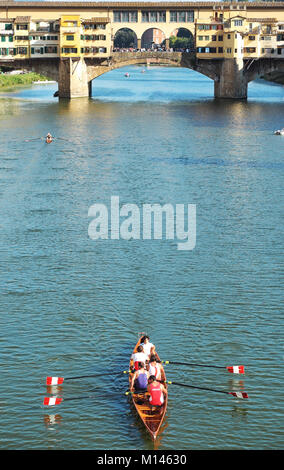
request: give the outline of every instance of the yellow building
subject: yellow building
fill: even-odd
[[[47,58],[51,57],[74,58],[106,58],[112,56],[114,35],[122,28],[130,28],[137,36],[137,49],[141,49],[142,37],[155,31],[165,40],[166,47],[169,48],[169,38],[180,28],[186,29],[194,36],[197,58],[202,59],[243,58],[257,58],[264,57],[279,58],[284,57],[284,2],[170,2],[94,2],[24,1],[0,0],[0,60],[11,58]]]
[[[215,7],[217,11],[214,11],[209,20],[196,19],[196,49],[197,57],[203,59],[226,58],[233,58],[254,59],[264,57],[278,57],[284,54],[284,23],[282,19],[283,13],[281,14],[281,18],[277,19],[275,14],[264,18],[262,9],[260,6],[260,12],[255,12],[253,17],[251,11],[248,11],[249,5],[224,5],[221,4]],[[216,41],[222,37],[220,32],[216,37],[216,23],[223,32],[223,47]]]
[[[111,30],[110,25],[110,21],[108,17],[98,17],[94,18],[82,20],[81,33],[80,54],[84,57],[108,57],[112,51]]]
[[[13,46],[15,51],[14,56],[15,59],[25,59],[30,57],[30,43],[29,36],[30,20],[30,16],[17,16],[14,21],[14,31]]]
[[[60,57],[78,57],[80,54],[80,48],[81,20],[79,15],[62,15],[60,19]]]

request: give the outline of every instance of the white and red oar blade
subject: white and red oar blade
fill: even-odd
[[[46,380],[46,385],[50,385],[48,386],[55,385],[59,385],[63,383],[64,382],[64,378],[62,377],[47,377]]]
[[[243,365],[239,365],[237,366],[230,366],[226,367],[228,371],[228,372],[236,374],[243,374],[245,373],[244,368],[244,366]]]
[[[45,397],[44,400],[43,405],[46,406],[53,406],[61,404],[61,403],[63,400],[63,398],[53,397]]]
[[[243,399],[248,398],[249,398],[247,393],[245,392],[230,392],[228,393],[236,397],[237,398]]]

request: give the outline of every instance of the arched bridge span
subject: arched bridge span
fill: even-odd
[[[4,65],[16,68],[23,68],[40,73],[57,81],[59,88],[59,98],[69,98],[90,96],[92,80],[109,71],[131,65],[152,63],[163,64],[192,69],[208,77],[214,81],[214,94],[216,98],[224,98],[243,99],[247,98],[247,87],[249,82],[259,77],[275,73],[284,73],[284,59],[278,59],[262,58],[254,60],[232,59],[198,59],[194,53],[178,52],[138,51],[136,52],[115,52],[108,58],[86,58],[76,57],[72,58],[32,59],[5,61]]]

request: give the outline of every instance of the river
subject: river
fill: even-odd
[[[226,366],[245,364],[246,375],[233,375],[222,369],[166,365],[168,380],[225,391],[247,391],[249,400],[240,400],[225,394],[170,385],[167,418],[155,448],[163,450],[252,449],[281,449],[283,445],[280,429],[283,350],[281,340],[283,320],[283,199],[284,137],[272,135],[274,130],[284,126],[284,87],[261,81],[250,83],[247,102],[213,100],[213,82],[191,70],[161,67],[133,67],[113,71],[93,81],[93,99],[59,100],[53,97],[56,85],[36,85],[0,94],[1,151],[0,156],[0,241],[1,263],[0,278],[1,410],[0,449],[153,449],[153,443],[137,418],[125,393],[128,387],[127,376],[111,374],[127,369],[130,354],[140,332],[147,332],[163,360]],[[192,250],[178,250],[176,239],[94,240],[88,236],[89,208],[97,202],[110,207],[111,196],[118,196],[121,204],[192,204],[196,205],[196,247]],[[86,397],[49,408],[43,406],[43,396],[49,396],[44,379],[50,375],[68,377],[104,373],[103,377],[67,381],[56,392],[64,398]],[[43,140],[25,140],[45,136],[48,131],[60,138],[48,146]]]

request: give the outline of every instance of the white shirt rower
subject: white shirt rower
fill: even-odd
[[[148,356],[143,352],[135,352],[137,353],[133,353],[131,358],[133,359],[134,363],[137,362],[141,362],[145,365],[146,360],[148,360]]]
[[[132,354],[131,358],[133,361],[134,367],[137,371],[138,369],[138,363],[141,362],[145,365],[144,366],[146,365],[146,361],[148,360],[148,356],[144,353],[143,348],[140,344],[137,349],[137,351]]]
[[[149,375],[151,376],[155,376],[157,380],[161,380],[162,374],[162,367],[159,362],[158,364],[156,361],[153,361],[149,363]]]
[[[149,337],[148,336],[144,336],[144,338],[142,338],[141,345],[143,348],[145,355],[146,353],[149,358],[151,356],[149,355],[155,354],[155,348],[154,344],[153,344],[149,341]]]

